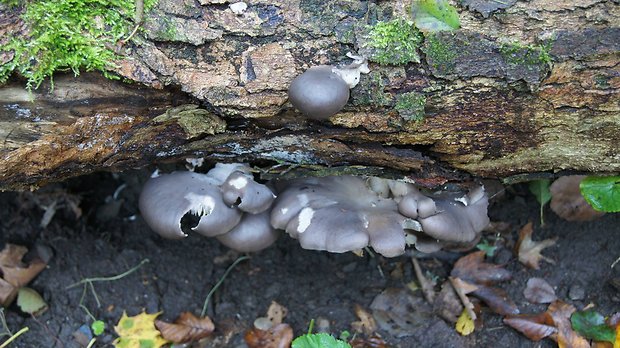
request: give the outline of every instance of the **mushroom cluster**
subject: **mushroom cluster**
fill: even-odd
[[[490,223],[487,214],[488,198],[482,186],[476,188],[467,193],[458,192],[448,193],[424,194],[412,184],[372,177],[366,179],[350,176],[307,178],[278,183],[279,195],[272,209],[271,222],[273,227],[285,230],[291,237],[299,239],[302,248],[335,252],[355,251],[369,246],[382,255],[392,257],[404,253],[406,244],[414,244],[417,249],[424,252],[433,252],[445,247],[457,247],[469,245],[478,239],[480,231]]]
[[[139,203],[143,218],[153,230],[166,238],[183,238],[189,230],[210,237],[215,237],[228,247],[243,252],[258,251],[271,245],[278,237],[278,230],[282,230],[300,242],[302,248],[340,253],[350,251],[358,251],[368,246],[387,258],[403,254],[407,245],[413,245],[422,252],[432,252],[444,248],[469,247],[478,240],[480,233],[490,222],[487,215],[488,197],[481,185],[467,192],[423,192],[412,184],[373,177],[338,176],[314,177],[275,181],[272,186],[279,192],[277,199],[269,187],[254,181],[249,168],[241,164],[218,164],[206,174],[190,172],[176,172],[151,178],[144,186]]]
[[[187,236],[186,232],[193,231],[209,237],[215,237],[221,242],[232,249],[244,252],[258,251],[267,247],[275,241],[279,234],[269,223],[269,208],[276,197],[266,185],[255,182],[248,167],[242,164],[218,164],[206,174],[191,172],[176,172],[153,177],[146,182],[139,199],[139,208],[146,223],[156,232],[165,238],[178,239]]]

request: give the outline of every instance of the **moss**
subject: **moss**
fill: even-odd
[[[423,50],[427,57],[427,61],[435,71],[440,71],[445,75],[453,73],[456,67],[457,49],[453,44],[444,41],[436,34],[427,35]]]
[[[521,65],[537,65],[542,64],[546,65],[551,63],[550,49],[550,45],[527,45],[517,42],[512,42],[510,43],[505,43],[501,44],[499,49],[506,62],[510,64]]]
[[[391,101],[391,97],[389,93],[385,93],[385,84],[383,80],[383,75],[378,71],[373,71],[368,75],[368,79],[364,78],[356,88],[352,90],[352,99],[354,105],[371,105],[376,107],[389,105]]]
[[[407,121],[419,121],[423,120],[425,115],[425,111],[426,97],[422,94],[414,92],[408,92],[397,96],[397,100],[395,106],[395,108],[403,119]]]
[[[383,65],[399,65],[411,62],[419,63],[420,59],[417,50],[422,40],[422,35],[415,27],[412,22],[409,22],[402,19],[397,19],[386,22],[380,22],[369,28],[366,46],[372,50],[369,59]]]
[[[226,128],[226,124],[225,121],[206,110],[198,108],[197,105],[188,104],[169,109],[163,114],[154,118],[153,121],[160,123],[176,122],[184,131],[187,135],[189,140],[206,134],[208,135],[212,135],[224,132]]]
[[[114,49],[118,42],[129,35],[134,26],[135,0],[41,0],[27,3],[22,17],[29,29],[30,36],[26,38],[14,37],[1,47],[0,51],[13,52],[13,59],[0,67],[0,83],[5,82],[9,75],[15,71],[28,79],[27,88],[37,88],[45,78],[51,77],[55,71],[71,70],[77,75],[81,70],[92,71],[101,71],[107,78],[115,78],[107,71],[114,67],[114,61],[119,57]],[[157,0],[145,0],[145,10],[152,8]]]

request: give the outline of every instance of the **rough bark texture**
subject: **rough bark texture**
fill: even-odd
[[[344,0],[250,1],[244,14],[234,15],[226,1],[160,0],[155,10],[145,15],[145,38],[127,46],[126,59],[119,62],[118,74],[148,87],[112,82],[92,75],[56,78],[53,92],[45,87],[28,95],[16,82],[0,88],[0,189],[21,189],[100,169],[122,169],[170,159],[205,156],[214,161],[254,161],[297,165],[346,166],[361,173],[403,175],[429,186],[464,179],[471,175],[504,178],[520,174],[557,171],[620,172],[620,6],[617,1],[593,0],[567,1],[463,1],[460,10],[461,30],[428,34],[417,51],[422,62],[395,66],[370,64],[371,73],[363,76],[344,110],[324,123],[309,122],[287,105],[287,87],[294,77],[313,65],[348,63],[347,52],[363,51],[372,58],[374,53],[368,47],[368,28],[377,22],[409,16],[409,1],[348,1]],[[14,34],[23,30],[23,24],[5,13],[2,20],[15,23]],[[170,107],[191,103],[199,107]]]

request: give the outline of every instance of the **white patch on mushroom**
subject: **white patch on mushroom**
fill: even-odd
[[[230,3],[229,7],[234,14],[238,15],[242,15],[246,10],[248,6],[247,5],[245,2],[239,2],[231,4]]]
[[[229,181],[229,184],[233,186],[235,189],[240,190],[244,188],[248,183],[248,181],[247,177],[241,176],[237,178]]]
[[[299,221],[298,228],[297,226],[297,231],[298,233],[302,233],[306,231],[306,229],[310,226],[312,219],[314,215],[314,211],[312,208],[306,207],[301,210],[298,217]]]
[[[304,206],[308,204],[309,200],[307,195],[305,194],[301,194],[297,196],[299,202],[301,206]]]
[[[215,200],[210,196],[205,195],[201,195],[191,192],[184,197],[189,201],[191,206],[189,211],[193,214],[201,216],[209,215],[213,210],[215,206]]]
[[[367,59],[361,56],[350,53],[346,55],[354,60],[351,64],[343,67],[333,67],[332,70],[335,74],[339,75],[347,84],[350,88],[354,88],[358,84],[360,80],[361,74],[368,74],[370,70],[367,63]]]
[[[289,209],[285,207],[286,208],[282,208],[280,211],[281,214],[284,215],[288,212]]]

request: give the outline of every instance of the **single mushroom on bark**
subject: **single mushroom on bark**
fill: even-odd
[[[191,172],[175,172],[153,177],[144,185],[139,201],[140,210],[145,221],[154,231],[166,238],[177,239],[187,237],[186,230],[194,231],[209,237],[216,237],[224,244],[238,251],[256,251],[267,247],[277,239],[279,233],[270,226],[267,211],[275,198],[271,190],[265,186],[254,181],[247,166],[240,164],[219,164],[206,174]],[[183,225],[189,221],[190,226],[186,229]]]

